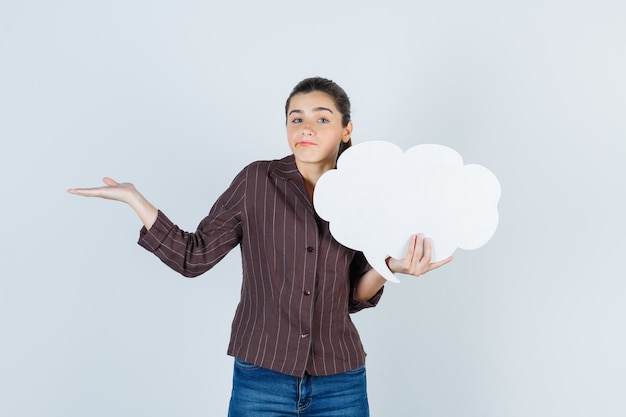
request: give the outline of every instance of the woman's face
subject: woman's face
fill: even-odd
[[[306,166],[313,169],[315,165],[325,170],[335,168],[340,142],[347,142],[350,138],[352,127],[351,121],[346,127],[342,125],[342,115],[337,108],[333,99],[323,92],[315,91],[313,92],[296,94],[291,98],[287,112],[287,135],[290,148],[294,155],[299,168]]]

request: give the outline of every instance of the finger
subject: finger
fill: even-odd
[[[428,268],[428,271],[430,271],[438,268],[452,261],[455,258],[452,256],[449,257],[441,261],[435,262],[430,264]]]
[[[91,196],[90,189],[80,188],[75,188],[73,189],[68,189],[67,192],[71,194],[79,195],[84,196]]]
[[[85,196],[100,196],[104,194],[108,195],[113,189],[113,184],[111,185],[107,185],[96,187],[91,187],[75,188],[67,190],[68,192]],[[118,185],[114,180],[109,180],[113,182]]]
[[[104,183],[109,186],[116,186],[120,184],[114,180],[113,179],[108,177],[104,177],[103,180]]]
[[[415,258],[417,258],[418,263],[422,258],[423,255],[424,257],[424,234],[422,233],[418,233],[415,237]]]
[[[413,235],[410,240],[408,248],[406,253],[405,260],[407,260],[409,264],[412,264],[415,256],[415,251],[417,243],[416,244],[417,239],[417,235]]]
[[[424,235],[420,232],[415,238],[415,249],[414,254],[413,263],[416,267],[422,260],[422,258],[424,254]]]
[[[419,276],[424,271],[428,264],[422,261],[424,238],[421,233],[414,236],[415,243],[414,248],[413,254],[411,259],[407,261],[408,273],[412,275]]]
[[[423,253],[422,260],[427,263],[430,264],[430,262],[432,258],[432,240],[429,238],[424,238],[423,249],[424,247]]]

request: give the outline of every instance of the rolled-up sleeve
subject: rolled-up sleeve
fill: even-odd
[[[151,252],[155,252],[160,247],[162,243],[167,237],[170,231],[175,227],[174,224],[165,214],[158,210],[157,218],[155,222],[149,230],[144,226],[140,231],[140,236],[138,242],[139,245]]]
[[[243,175],[239,175],[224,194],[220,197],[212,208],[208,216],[201,221],[196,231],[192,233],[183,231],[171,221],[159,209],[156,221],[149,230],[144,227],[140,230],[138,244],[154,254],[164,263],[177,272],[187,277],[195,277],[209,270],[215,265],[231,250],[240,243],[242,236],[241,220],[240,215],[242,202],[245,194],[243,190],[245,181]]]
[[[374,307],[377,305],[384,291],[384,286],[371,298],[366,301],[357,300],[354,296],[354,292],[359,279],[367,272],[373,268],[370,266],[362,252],[357,252],[350,266],[350,290],[349,309],[349,313],[355,313],[364,309]]]

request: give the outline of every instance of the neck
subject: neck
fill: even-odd
[[[313,193],[318,180],[324,173],[331,169],[335,168],[335,166],[326,165],[318,164],[312,164],[304,163],[296,161],[296,164],[301,175],[303,176],[308,194],[311,199],[313,198]]]

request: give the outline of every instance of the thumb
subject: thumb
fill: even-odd
[[[113,179],[108,177],[104,177],[103,180],[104,183],[109,186],[116,186],[120,184],[114,180]]]

